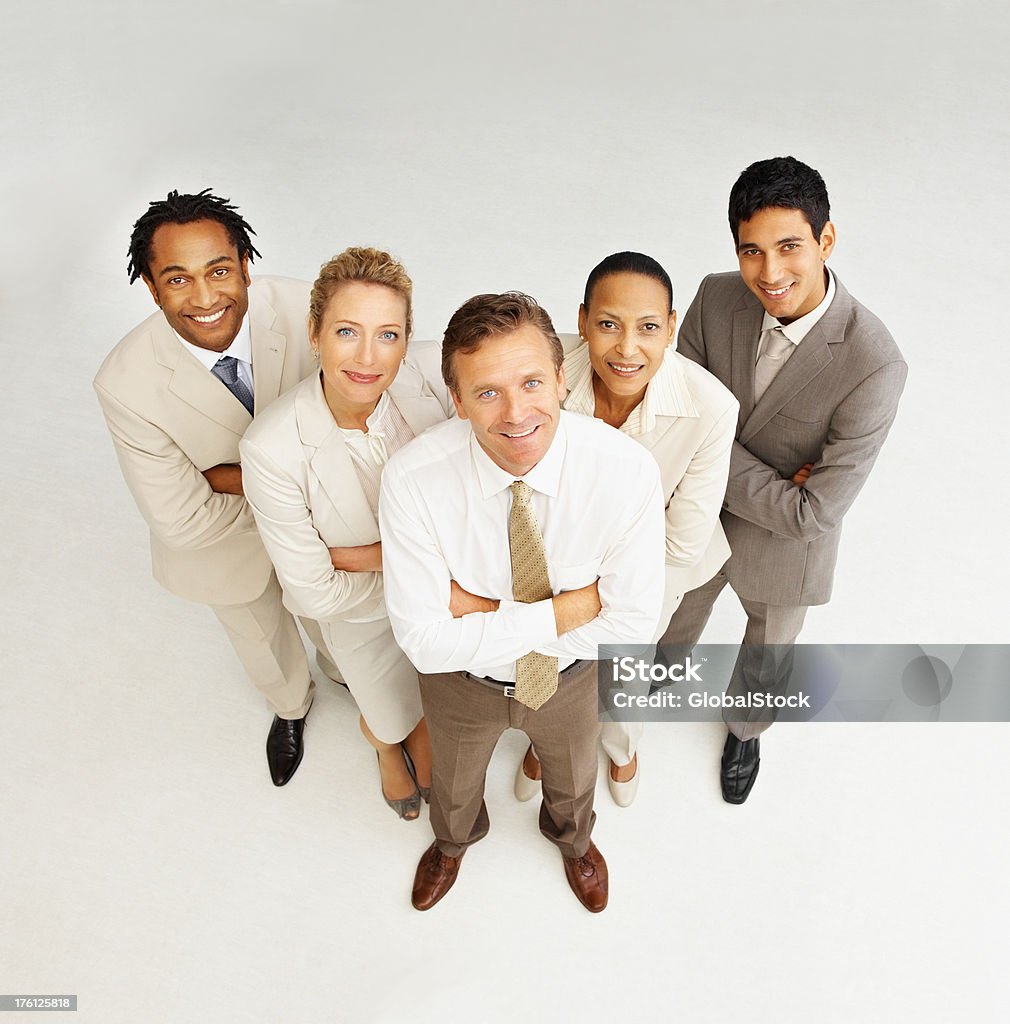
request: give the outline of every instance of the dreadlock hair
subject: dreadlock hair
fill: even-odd
[[[201,220],[214,220],[224,227],[237,250],[240,261],[247,256],[250,261],[261,255],[253,246],[249,236],[256,233],[228,200],[213,195],[208,187],[197,194],[181,194],[176,190],[169,192],[165,200],[151,201],[148,209],[134,224],[128,251],[128,274],[131,285],[140,275],[150,275],[149,257],[151,241],[157,228],[166,223],[185,224]]]

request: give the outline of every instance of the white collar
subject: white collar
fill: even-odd
[[[540,461],[521,478],[534,490],[552,497],[559,493],[561,471],[567,446],[565,418],[568,414],[561,410],[557,430],[548,450]],[[478,482],[484,498],[489,498],[509,487],[517,478],[497,465],[480,445],[471,427],[470,445],[471,455]]]
[[[675,351],[672,344],[665,349],[663,362],[648,384],[642,401],[626,422],[626,426],[632,423],[636,411],[640,413],[636,421],[638,429],[625,431],[632,434],[647,433],[654,429],[657,416],[677,416],[698,417],[699,413],[690,395]],[[566,356],[564,363],[565,377],[569,390],[564,404],[566,410],[590,416],[595,416],[595,396],[593,390],[593,375],[588,343],[584,342]]]
[[[252,366],[251,334],[248,310],[235,337],[227,349],[222,352],[216,352],[194,345],[183,338],[173,330],[173,332],[181,344],[203,365],[209,370],[224,356],[231,356]]]
[[[825,296],[815,308],[803,316],[786,325],[782,325],[779,320],[764,312],[761,329],[763,335],[765,331],[780,327],[781,332],[793,345],[798,346],[809,332],[823,316],[832,302],[836,292],[836,287],[833,273],[825,267],[828,280]]]

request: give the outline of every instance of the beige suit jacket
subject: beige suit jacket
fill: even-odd
[[[354,624],[386,618],[381,572],[350,573],[332,570],[328,547],[369,545],[379,540],[378,521],[366,498],[343,437],[325,401],[318,375],[314,374],[256,418],[240,445],[246,493],[284,592],[285,605],[293,612],[326,623],[335,648],[356,644]],[[439,382],[428,382],[410,362],[402,365],[387,394],[416,435],[451,416],[453,407],[446,388]]]
[[[633,438],[649,450],[659,465],[666,508],[666,589],[660,632],[665,629],[678,597],[710,580],[731,555],[719,518],[725,491],[738,410],[737,400],[714,376],[674,351],[668,353],[662,372],[669,374],[677,399],[677,415],[658,415],[654,429]],[[576,335],[560,335],[567,357],[584,344]]]
[[[128,334],[105,359],[93,381],[126,482],[150,530],[154,578],[175,595],[212,605],[239,604],[257,599],[268,583],[271,567],[246,500],[240,496],[215,493],[201,472],[220,463],[239,463],[239,441],[252,420],[240,401],[183,347],[160,310]],[[309,284],[285,278],[257,277],[248,290],[256,414],[305,377],[314,365],[306,334]]]

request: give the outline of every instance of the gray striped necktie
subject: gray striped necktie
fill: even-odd
[[[221,380],[233,395],[239,400],[249,413],[253,416],[254,406],[253,396],[245,383],[238,374],[238,360],[231,356],[222,356],[212,368],[212,373]]]
[[[754,400],[756,405],[784,365],[786,355],[791,352],[792,344],[782,331],[780,326],[768,329],[763,350],[757,361],[755,372]]]
[[[553,596],[549,581],[543,539],[531,504],[532,490],[524,481],[515,481],[511,486],[513,501],[509,523],[509,536],[513,581],[513,593],[515,601],[531,603],[547,599]],[[534,710],[538,709],[556,692],[558,684],[558,658],[533,651],[519,658],[516,663],[516,680],[514,699]]]

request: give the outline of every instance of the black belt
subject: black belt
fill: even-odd
[[[490,687],[495,690],[501,692],[504,697],[511,698],[515,696],[515,683],[498,680],[491,677],[480,676],[464,671],[462,675],[474,681]],[[564,670],[559,673],[559,680],[576,669],[587,664],[587,659],[581,659],[574,662]]]

